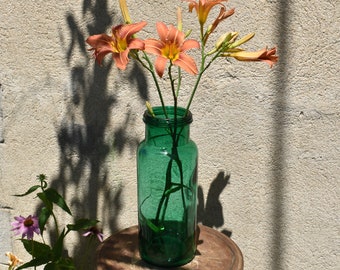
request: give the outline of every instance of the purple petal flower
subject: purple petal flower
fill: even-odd
[[[21,216],[15,217],[13,218],[17,221],[15,221],[11,223],[12,227],[12,231],[14,231],[16,235],[21,234],[23,238],[27,237],[27,239],[33,239],[34,232],[35,233],[40,235],[40,231],[38,222],[38,218],[35,216],[30,215],[26,218],[20,215]]]
[[[89,236],[96,235],[99,241],[102,242],[103,242],[104,236],[102,232],[103,231],[99,229],[95,226],[90,228],[86,231],[86,232],[82,234],[82,236],[87,237]]]

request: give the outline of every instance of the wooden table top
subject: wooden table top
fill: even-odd
[[[114,234],[104,241],[99,247],[97,251],[96,266],[96,270],[128,270],[165,269],[192,270],[196,269],[205,270],[243,270],[243,257],[241,252],[237,245],[227,236],[207,226],[199,225],[199,237],[196,254],[193,260],[189,264],[174,268],[162,268],[151,265],[141,260],[138,248],[138,226],[133,226],[118,232]]]

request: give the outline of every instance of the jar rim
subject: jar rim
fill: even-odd
[[[162,127],[168,127],[170,124],[171,126],[175,124],[174,111],[175,106],[165,106],[165,110],[167,111],[168,115],[169,118],[165,118],[164,111],[162,106],[156,106],[152,108],[154,115],[154,116],[147,110],[145,111],[143,116],[143,120],[145,124],[157,126]],[[182,107],[177,107],[177,126],[182,126],[190,124],[193,120],[192,114],[189,109],[189,111]]]

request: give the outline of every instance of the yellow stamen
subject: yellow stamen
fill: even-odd
[[[179,57],[180,51],[177,46],[176,44],[172,43],[170,44],[166,44],[164,48],[162,50],[162,56],[163,56],[168,59],[172,61],[174,61],[178,59]]]

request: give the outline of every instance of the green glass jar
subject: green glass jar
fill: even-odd
[[[192,114],[183,108],[165,107],[166,114],[162,107],[153,107],[153,115],[148,111],[144,112],[145,132],[145,139],[139,145],[137,154],[138,200],[139,242],[139,248],[142,259],[157,266],[168,267],[183,265],[192,260],[196,252],[197,202],[197,166],[198,152],[196,144],[189,137],[189,127],[192,120]]]

